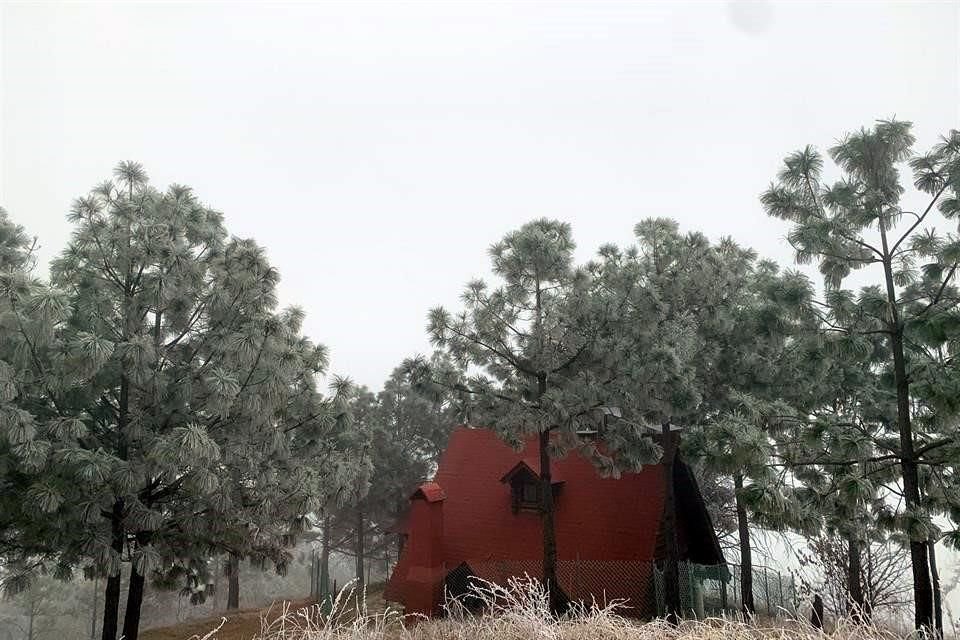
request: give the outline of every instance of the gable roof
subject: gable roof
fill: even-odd
[[[539,469],[539,460],[529,456],[522,459],[518,462],[500,478],[500,482],[509,482],[515,477],[521,474],[527,474],[536,480],[540,480]],[[551,469],[551,483],[555,485],[563,483],[562,473],[557,470]]]
[[[687,531],[686,542],[689,559],[695,563],[707,565],[725,565],[725,559],[704,499],[692,470],[678,455],[674,462],[673,475],[677,512],[683,514]]]
[[[430,503],[442,501],[446,499],[446,494],[441,485],[436,482],[427,482],[420,485],[414,493],[410,497],[411,500],[416,499],[423,499]]]

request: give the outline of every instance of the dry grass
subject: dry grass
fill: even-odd
[[[711,619],[703,621],[686,621],[676,628],[662,621],[640,623],[618,615],[623,603],[612,603],[604,607],[580,607],[558,620],[549,615],[546,595],[537,581],[528,578],[515,580],[505,587],[486,584],[476,594],[486,602],[487,614],[480,616],[471,615],[458,601],[447,604],[447,617],[441,620],[429,620],[405,615],[391,608],[373,610],[363,594],[345,593],[338,598],[330,615],[323,615],[318,607],[297,608],[288,604],[274,614],[261,617],[259,628],[247,635],[239,636],[226,628],[208,629],[203,633],[181,635],[178,640],[707,640],[896,640],[896,635],[875,627],[842,623],[826,635],[799,621],[782,621],[767,623],[747,622],[731,619]],[[174,636],[150,636],[148,640],[173,640]]]

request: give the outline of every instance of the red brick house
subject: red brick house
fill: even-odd
[[[536,440],[529,441],[523,451],[516,452],[489,430],[459,426],[452,434],[433,480],[420,486],[411,496],[409,513],[397,530],[405,538],[402,553],[387,586],[386,599],[403,604],[408,613],[439,614],[445,591],[456,593],[470,575],[503,585],[510,576],[542,576],[542,523],[537,509],[539,461]],[[653,615],[653,565],[664,557],[665,547],[660,530],[664,507],[664,475],[662,465],[649,465],[638,473],[626,473],[617,479],[600,477],[591,462],[575,452],[554,461],[551,467],[555,490],[555,519],[559,585],[569,599],[590,602],[626,598],[636,616]],[[672,474],[676,496],[677,534],[681,560],[702,565],[724,565],[722,553],[694,476],[678,456]]]

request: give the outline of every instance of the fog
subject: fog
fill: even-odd
[[[375,388],[402,358],[430,350],[423,328],[428,307],[455,302],[464,282],[487,271],[486,246],[533,216],[551,216],[571,222],[584,260],[605,242],[630,243],[633,224],[647,216],[668,216],[715,239],[727,234],[788,266],[793,257],[783,238],[786,226],[765,216],[757,201],[785,154],[810,142],[823,148],[848,131],[894,115],[915,122],[921,150],[958,122],[957,3],[775,3],[760,1],[681,3],[512,3],[116,4],[5,3],[2,7],[2,137],[0,202],[39,239],[41,266],[64,247],[70,229],[63,219],[72,200],[106,178],[119,160],[141,161],[157,185],[188,183],[203,200],[224,211],[229,231],[264,243],[282,276],[282,301],[306,309],[306,334],[332,348],[332,370]]]
[[[229,232],[257,239],[281,274],[281,301],[306,310],[305,334],[331,348],[332,370],[376,389],[403,358],[431,350],[424,330],[427,309],[438,304],[455,305],[464,282],[487,271],[487,247],[505,232],[536,216],[570,221],[583,260],[605,242],[631,243],[633,225],[644,217],[667,216],[714,239],[727,235],[788,267],[794,257],[784,238],[787,226],[764,215],[757,197],[775,175],[783,155],[808,143],[824,148],[849,131],[889,116],[912,120],[921,150],[960,122],[960,2],[834,3],[743,1],[730,2],[448,3],[353,2],[249,4],[7,2],[0,6],[0,204],[37,239],[40,270],[66,246],[71,228],[65,219],[72,200],[106,178],[119,160],[141,161],[155,184],[186,183],[207,203],[223,211]],[[956,584],[953,560],[944,570],[944,585]],[[960,592],[948,594],[954,610],[960,607]],[[773,556],[789,556],[777,542]]]

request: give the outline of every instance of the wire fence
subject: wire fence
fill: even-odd
[[[794,577],[764,566],[754,566],[752,572],[752,589],[755,611],[759,614],[765,614],[771,616],[777,616],[785,613],[796,614],[797,592]],[[741,571],[738,565],[730,565],[731,575],[727,590],[731,593],[730,601],[736,611],[742,609],[741,588]]]
[[[584,560],[559,560],[557,567],[558,583],[567,600],[603,606],[617,600],[622,604],[621,614],[645,619],[666,615],[663,568],[651,562]],[[678,565],[681,608],[683,617],[702,619],[723,614],[736,614],[742,611],[741,572],[738,565],[704,565],[682,562]],[[471,581],[475,578],[505,586],[510,577],[542,575],[540,563],[535,561],[478,560],[466,562],[448,573],[443,587],[448,596],[463,597],[469,594]],[[760,565],[752,570],[755,613],[765,616],[777,616],[796,613],[796,591],[793,577]]]
[[[743,610],[743,603],[741,583],[741,568],[737,565],[702,565],[690,563],[679,563],[679,581],[682,612],[684,616],[701,619],[722,614],[737,614]],[[796,591],[793,577],[763,566],[754,566],[752,572],[752,587],[755,613],[771,617],[796,613]],[[654,566],[654,599],[657,617],[665,615],[666,609],[663,580],[663,570]]]

